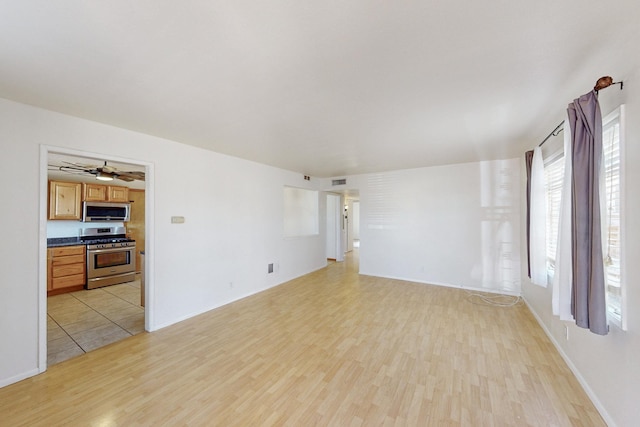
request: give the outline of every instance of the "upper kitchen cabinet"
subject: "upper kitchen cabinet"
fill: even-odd
[[[129,202],[129,189],[126,187],[84,183],[83,186],[83,201],[123,202]]]
[[[83,183],[83,201],[107,201],[107,186],[98,184],[91,184]]]
[[[108,201],[115,202],[129,202],[129,188],[125,187],[117,186],[108,186],[107,192],[108,197]]]
[[[79,183],[75,183],[55,181],[49,181],[49,206],[48,219],[53,220],[80,220],[82,215],[81,207],[82,195],[82,185]]]

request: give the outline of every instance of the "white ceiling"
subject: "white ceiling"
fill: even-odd
[[[606,74],[621,80],[638,61],[626,55],[640,39],[640,1],[605,2],[593,0],[376,1],[366,0],[318,1],[115,0],[105,1],[65,0],[0,0],[0,97],[161,137],[319,177],[327,177],[479,160],[517,157],[544,138],[561,121],[567,102],[590,90],[598,78]]]

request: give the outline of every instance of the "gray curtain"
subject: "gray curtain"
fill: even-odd
[[[600,187],[599,181],[601,164],[603,156],[602,143],[602,119],[596,91],[592,91],[575,100],[567,109],[572,141],[571,157],[572,169],[571,193],[572,197],[572,269],[573,273],[572,286],[572,313],[578,326],[590,329],[593,333],[604,335],[608,333],[606,314],[606,294],[601,234]]]
[[[529,151],[525,152],[526,176],[527,180],[526,195],[526,234],[527,256],[528,277],[531,278],[530,248],[530,216],[531,194],[531,178],[532,164],[534,152],[533,149]]]

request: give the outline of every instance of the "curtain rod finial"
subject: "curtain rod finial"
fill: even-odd
[[[609,76],[604,76],[597,80],[595,87],[594,85],[594,89],[596,92],[609,86],[614,83],[613,82],[613,78]]]

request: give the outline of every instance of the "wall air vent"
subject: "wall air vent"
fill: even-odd
[[[332,180],[332,186],[341,185],[346,185],[346,178],[344,179],[336,179]]]

